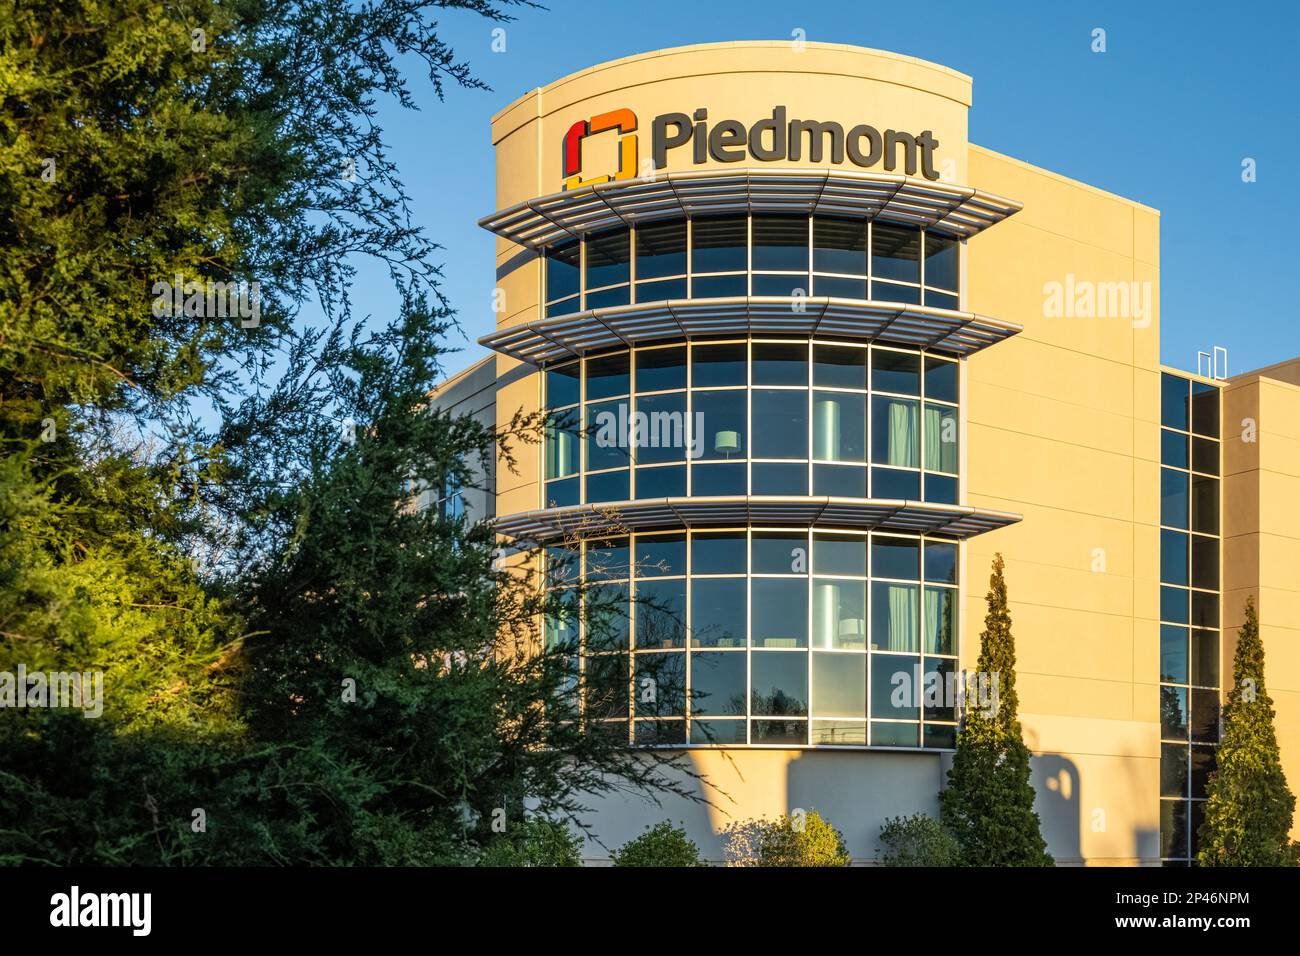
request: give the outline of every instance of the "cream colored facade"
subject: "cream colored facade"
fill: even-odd
[[[791,117],[933,134],[939,179],[1023,203],[1023,209],[961,244],[961,309],[1020,325],[1020,333],[962,360],[961,504],[1021,515],[1020,521],[961,543],[961,666],[976,668],[988,570],[994,551],[1005,555],[1017,646],[1021,719],[1033,759],[1037,806],[1051,853],[1063,864],[1118,865],[1160,863],[1159,609],[1160,407],[1159,212],[967,142],[971,79],[946,67],[888,53],[829,43],[740,42],[674,48],[593,66],[525,95],[493,117],[498,210],[563,190],[560,157],[565,134],[575,122],[628,108],[638,117],[639,173],[648,173],[652,117],[707,108],[710,123],[733,118],[748,127],[784,105]],[[1224,397],[1223,565],[1224,627],[1237,627],[1245,594],[1258,595],[1285,762],[1292,780],[1300,780],[1300,452],[1300,363],[1232,379]],[[935,811],[949,757],[934,751],[690,748],[684,758],[717,786],[710,807],[673,799],[658,807],[632,799],[603,802],[592,821],[604,844],[613,848],[660,819],[682,820],[708,857],[720,858],[719,832],[730,820],[817,808],[843,831],[855,859],[867,863],[877,854],[876,834],[886,816]],[[496,317],[499,330],[540,319],[543,269],[535,252],[498,238],[497,278],[506,306]],[[541,509],[541,448],[522,444],[517,475],[498,467],[495,513],[502,516]],[[539,408],[541,387],[535,367],[497,355],[497,421]],[[668,151],[666,172],[735,172],[746,167],[846,168],[828,161],[695,162],[687,147]],[[603,133],[583,141],[583,174],[619,168],[618,137]],[[1258,441],[1234,441],[1235,422],[1256,421]],[[1225,633],[1223,669],[1229,674],[1232,646]],[[605,854],[592,842],[593,861]]]

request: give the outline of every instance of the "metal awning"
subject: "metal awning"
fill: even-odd
[[[687,299],[635,304],[587,311],[524,323],[479,338],[479,344],[535,366],[560,361],[598,350],[668,340],[705,337],[786,334],[887,342],[965,356],[986,348],[1021,331],[1020,325],[971,313],[922,306],[829,297],[734,297],[713,299]]]
[[[879,529],[948,536],[960,540],[1021,521],[1021,515],[972,507],[887,499],[865,499],[826,497],[793,497],[745,496],[647,499],[536,510],[497,518],[495,524],[497,532],[513,539],[520,545],[549,543],[569,537],[588,537],[667,528],[721,527],[731,525],[818,526],[872,530]]]
[[[665,173],[653,177],[616,180],[527,200],[480,219],[480,225],[507,240],[534,249],[589,232],[654,219],[752,212],[821,214],[874,218],[921,227],[937,227],[965,239],[1021,210],[1021,203],[970,187],[891,174],[853,171],[748,168],[724,172],[713,170]]]

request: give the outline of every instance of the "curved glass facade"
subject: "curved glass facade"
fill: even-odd
[[[650,221],[633,227],[608,230],[553,245],[545,254],[545,317],[644,302],[741,296],[828,296],[919,305],[955,310],[959,307],[958,239],[938,231],[858,218],[822,216],[758,214]]]
[[[958,544],[923,536],[799,528],[754,527],[636,534],[547,549],[547,586],[574,594],[568,611],[545,622],[546,644],[571,651],[574,681],[585,719],[641,745],[876,746],[910,748],[951,748],[955,740],[960,671],[958,664]]]
[[[866,497],[958,503],[959,435],[959,362],[945,356],[897,347],[840,341],[755,339],[652,346],[601,354],[545,370],[545,405],[551,417],[546,436],[542,506],[549,507],[649,498],[754,495]]]

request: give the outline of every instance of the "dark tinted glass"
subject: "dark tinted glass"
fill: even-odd
[[[585,592],[586,612],[585,626],[587,648],[594,651],[606,651],[628,648],[630,633],[630,603],[627,583],[590,585]]]
[[[814,466],[813,485],[813,494],[818,496],[867,498],[867,468],[849,465],[831,465],[819,464]]]
[[[587,293],[585,304],[586,309],[601,309],[630,304],[631,300],[631,293],[628,284],[600,291]]]
[[[1192,431],[1196,434],[1218,439],[1220,432],[1219,389],[1213,386],[1195,381],[1192,385],[1192,395],[1193,410]]]
[[[871,478],[871,496],[875,498],[916,501],[921,499],[920,473],[888,468],[873,468]]]
[[[628,282],[630,274],[630,237],[627,229],[618,229],[592,235],[587,239],[586,286],[588,290],[602,286]]]
[[[625,437],[619,434],[620,408],[625,419],[627,400],[618,400],[585,405],[585,425],[586,467],[589,472],[611,468],[626,467],[629,462],[629,452]]]
[[[688,420],[686,416],[687,401],[685,391],[637,397],[636,403],[637,416],[644,415],[644,431],[640,430],[640,424],[636,435],[636,459],[639,464],[658,463],[681,461],[686,458],[689,440],[699,437],[687,434]]]
[[[926,581],[954,584],[958,583],[957,570],[958,550],[956,545],[944,542],[926,541],[924,550],[925,576]]]
[[[681,577],[661,580],[646,580],[638,583],[636,594],[636,642],[638,648],[665,648],[685,646],[686,617],[686,580]]]
[[[580,480],[577,476],[563,480],[547,482],[544,495],[546,507],[566,507],[578,504],[580,495]]]
[[[729,496],[746,495],[747,481],[746,466],[744,462],[732,464],[722,463],[718,464],[698,465],[692,467],[692,497]]]
[[[693,745],[703,745],[722,746],[746,743],[746,722],[742,720],[691,720],[690,741]]]
[[[626,352],[589,359],[587,363],[587,402],[628,393],[630,378],[630,354]]]
[[[1188,582],[1188,534],[1164,529],[1161,533],[1161,551],[1160,562],[1162,583],[1187,586]]]
[[[927,398],[954,403],[958,402],[958,364],[927,356],[925,360],[925,394]]]
[[[807,582],[801,577],[755,578],[751,580],[751,639],[754,647],[784,648],[807,647]]]
[[[686,575],[686,539],[683,533],[676,534],[641,536],[636,541],[636,574],[643,576]]]
[[[921,293],[919,287],[902,285],[897,283],[875,280],[872,284],[871,298],[878,301],[893,302],[908,304],[921,304]]]
[[[1171,587],[1161,587],[1160,614],[1161,620],[1166,621],[1185,624],[1189,622],[1189,599],[1188,592],[1179,588]]]
[[[1215,478],[1192,476],[1192,530],[1215,534],[1219,532],[1219,480]]]
[[[867,284],[866,280],[832,276],[816,275],[813,280],[813,295],[842,298],[859,299],[867,299]]]
[[[1188,630],[1185,626],[1161,625],[1160,662],[1160,681],[1183,684],[1188,682]]]
[[[828,272],[860,276],[867,275],[867,258],[866,254],[867,228],[865,220],[816,216],[814,220],[814,270],[820,272]]]
[[[744,271],[747,267],[747,223],[745,217],[696,219],[693,223],[692,254],[692,271],[696,273],[709,272]]]
[[[715,579],[692,579],[690,583],[691,601],[691,646],[704,647],[744,647],[746,642],[746,581],[742,578],[719,578]]]
[[[753,274],[751,281],[751,294],[755,296],[781,296],[785,297],[806,296],[808,292],[809,283],[806,275],[784,274]]]
[[[753,385],[806,385],[808,381],[808,351],[805,343],[763,343],[754,343],[752,349]]]
[[[711,652],[696,652],[691,655],[691,709],[693,714],[712,716],[745,716],[747,655],[743,653]]]
[[[701,276],[697,274],[691,281],[691,298],[714,298],[744,296],[748,294],[748,280],[745,274],[717,276]]]
[[[920,283],[920,234],[916,229],[877,222],[872,226],[872,274],[874,278],[906,281]]]
[[[907,580],[918,580],[920,571],[919,558],[920,554],[919,541],[910,539],[873,535],[871,543],[871,573],[873,577],[897,578]]]
[[[653,302],[688,298],[687,280],[683,278],[653,281],[649,282],[638,282],[636,286],[636,299],[638,303]]]
[[[580,381],[581,367],[579,362],[556,368],[547,369],[545,383],[548,408],[556,408],[576,404],[580,399]]]
[[[904,719],[919,719],[922,692],[920,660],[911,656],[899,655],[873,654],[871,660],[871,716]]]
[[[578,294],[580,286],[580,244],[574,240],[554,247],[546,255],[546,290],[547,302]]]
[[[1162,744],[1160,762],[1161,796],[1185,796],[1187,791],[1188,773],[1188,746],[1184,744]]]
[[[808,536],[799,532],[767,532],[755,531],[752,536],[751,551],[752,574],[802,574],[808,571]]]
[[[1207,787],[1210,774],[1214,771],[1216,762],[1216,754],[1214,749],[1209,747],[1191,747],[1190,796],[1194,798],[1202,798],[1207,796]]]
[[[1189,477],[1187,473],[1166,468],[1161,469],[1161,524],[1182,529],[1188,529],[1189,499]]]
[[[872,746],[887,747],[918,747],[918,737],[919,723],[887,723],[879,721],[871,721],[870,739]]]
[[[873,390],[893,392],[910,395],[920,395],[920,357],[918,353],[897,352],[872,349],[872,381],[871,386]]]
[[[752,464],[751,495],[807,495],[808,475],[806,464],[801,463],[797,464],[769,463],[764,462]]]
[[[1161,686],[1159,690],[1160,702],[1161,735],[1163,739],[1177,740],[1185,740],[1187,736],[1188,706],[1188,689],[1165,686]]]
[[[924,501],[945,504],[958,504],[958,483],[956,478],[933,474],[926,474],[924,481]]]
[[[682,275],[687,271],[686,266],[687,227],[684,221],[655,222],[640,224],[637,228],[637,280]]]
[[[746,570],[746,536],[744,532],[710,532],[694,534],[692,546],[692,573],[696,575],[709,574],[743,574]]]
[[[753,219],[753,255],[752,268],[756,271],[762,270],[808,272],[808,221],[807,217],[755,215]]]
[[[925,266],[925,285],[953,291],[958,289],[958,241],[932,232],[927,232],[925,240],[926,257]]]
[[[816,386],[865,389],[867,384],[866,365],[867,349],[824,345],[815,345],[813,352],[813,382]]]
[[[1219,639],[1217,631],[1201,630],[1197,629],[1192,631],[1191,652],[1191,683],[1198,686],[1217,687],[1219,682]]]
[[[638,352],[636,358],[636,389],[641,392],[685,388],[687,379],[686,370],[686,348],[676,348],[656,349]]]
[[[957,684],[956,661],[939,658],[924,658],[923,673],[923,715],[925,720],[957,721],[956,696],[955,688]],[[949,692],[949,688],[954,688],[953,693]]]
[[[1190,731],[1192,740],[1202,742],[1216,742],[1218,738],[1218,726],[1220,703],[1218,690],[1191,689],[1191,718]]]
[[[959,307],[959,300],[956,295],[937,291],[930,289],[926,289],[924,295],[924,304],[931,307],[958,311]]]
[[[588,581],[594,581],[612,578],[625,578],[629,575],[630,559],[629,541],[627,537],[588,542],[584,558],[584,572]]]
[[[1217,538],[1209,538],[1192,535],[1192,586],[1216,591],[1219,586],[1219,542]]]
[[[807,671],[808,654],[770,652],[754,652],[751,656],[751,710],[754,715],[771,716],[806,716],[808,712]]]
[[[867,572],[867,542],[865,537],[824,534],[814,534],[813,571],[820,574],[848,575],[865,577]]]
[[[593,503],[598,502],[623,501],[628,500],[630,496],[630,479],[629,472],[625,469],[621,471],[586,476],[586,500]]]
[[[1184,800],[1162,800],[1160,804],[1161,812],[1161,855],[1167,857],[1186,857],[1188,850],[1187,832],[1188,828],[1188,802]]]
[[[626,716],[628,711],[628,656],[624,654],[587,657],[585,675],[587,716],[592,719]],[[625,736],[626,722],[616,725]]]
[[[1192,441],[1193,455],[1193,470],[1219,476],[1219,443],[1204,438],[1194,437]]]
[[[807,408],[807,391],[795,391],[754,389],[752,393],[754,421],[762,423],[753,436],[753,456],[759,458],[806,458],[808,449]]]
[[[723,459],[744,458],[748,452],[748,443],[746,439],[747,403],[747,392],[742,390],[728,391],[695,392],[692,401],[693,410],[701,414],[704,430],[701,456],[706,459]]]
[[[641,499],[685,497],[687,492],[687,482],[686,467],[682,466],[673,466],[636,469],[636,498]]]
[[[1187,468],[1189,463],[1188,450],[1188,436],[1183,434],[1162,429],[1161,436],[1161,462],[1166,465],[1179,468]]]
[[[1161,420],[1163,425],[1185,431],[1189,430],[1189,412],[1190,384],[1188,380],[1168,373],[1161,373]]]
[[[692,351],[692,383],[694,387],[738,385],[746,385],[746,346],[742,343],[719,345],[696,345]]]

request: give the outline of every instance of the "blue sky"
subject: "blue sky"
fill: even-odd
[[[917,56],[965,72],[974,78],[974,102],[968,117],[971,141],[1149,205],[1162,211],[1162,361],[1194,371],[1197,351],[1226,346],[1232,374],[1300,355],[1296,302],[1300,297],[1300,274],[1292,235],[1300,218],[1300,191],[1292,164],[1300,158],[1299,68],[1294,39],[1300,17],[1292,3],[1225,5],[1167,0],[1146,3],[966,2],[893,3],[660,0],[654,4],[552,1],[548,10],[522,9],[506,29],[506,52],[491,52],[492,22],[455,10],[441,16],[442,34],[492,88],[490,92],[450,89],[440,104],[414,63],[410,77],[420,113],[383,103],[379,118],[412,197],[414,217],[444,248],[445,289],[465,329],[464,354],[448,361],[452,371],[485,354],[473,340],[494,328],[490,300],[494,281],[493,238],[475,223],[494,208],[494,162],[489,125],[492,114],[527,90],[594,63],[669,46],[726,40],[787,39],[800,27],[811,41],[850,43]],[[353,304],[359,313],[383,317],[397,305],[379,270],[364,266]],[[1240,165],[1246,156],[1257,160],[1257,182],[1242,183]],[[1091,31],[1106,29],[1107,53],[1091,53]]]

